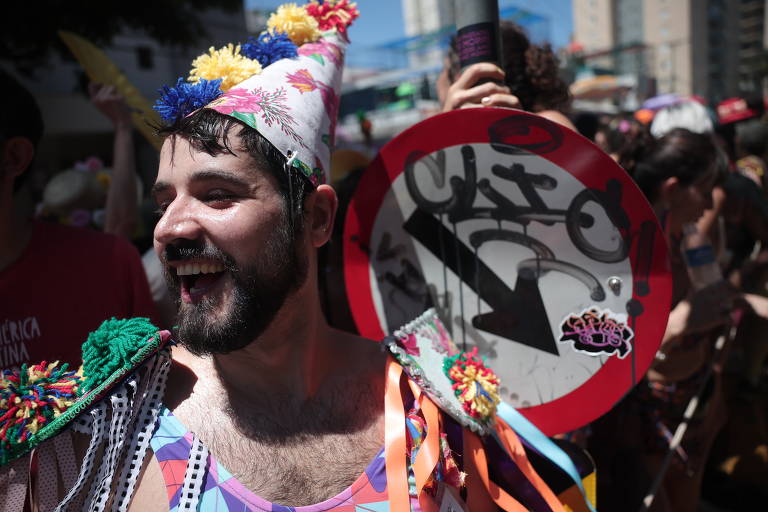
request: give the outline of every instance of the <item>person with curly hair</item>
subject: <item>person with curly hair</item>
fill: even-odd
[[[437,89],[443,112],[459,108],[493,106],[522,109],[537,114],[575,130],[574,126],[564,113],[569,110],[571,99],[567,84],[558,76],[558,60],[549,44],[539,45],[533,44],[520,26],[508,21],[502,21],[500,25],[501,41],[504,69],[487,62],[473,64],[462,71],[459,64],[455,38],[452,39],[444,67],[437,81]]]
[[[684,128],[674,128],[660,139],[638,138],[621,150],[618,159],[651,204],[664,230],[671,265],[673,302],[665,332],[656,358],[642,381],[615,407],[592,424],[592,435],[588,447],[600,474],[598,492],[602,512],[638,510],[657,476],[663,471],[664,479],[654,496],[652,512],[692,512],[698,509],[705,466],[714,439],[724,424],[726,413],[720,370],[710,371],[717,353],[714,343],[729,319],[736,301],[748,300],[723,281],[704,287],[693,281],[684,258],[684,226],[694,223],[701,227],[701,220],[714,206],[713,190],[721,177],[722,168],[715,143],[709,135],[696,133]],[[681,423],[692,396],[698,396],[699,406],[694,416],[688,420],[686,433],[664,473],[665,459],[670,448],[670,438]]]

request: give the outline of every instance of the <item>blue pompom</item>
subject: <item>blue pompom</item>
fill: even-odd
[[[220,90],[221,79],[209,80],[201,79],[196,83],[188,83],[181,76],[173,87],[163,86],[159,91],[161,96],[153,107],[165,122],[171,124],[192,112],[206,105],[224,93]]]
[[[260,34],[258,38],[249,37],[248,42],[242,45],[241,49],[241,53],[247,57],[258,61],[262,67],[266,67],[279,60],[286,58],[293,58],[297,56],[297,48],[285,32],[273,32],[265,31]]]

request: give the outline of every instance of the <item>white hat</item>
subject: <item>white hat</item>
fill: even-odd
[[[689,99],[663,108],[657,112],[651,125],[650,131],[654,138],[660,138],[670,131],[676,128],[684,128],[696,133],[711,133],[714,129],[712,121],[706,108],[698,102]]]
[[[330,157],[337,117],[344,55],[347,44],[346,29],[359,14],[355,5],[347,0],[327,1],[320,3],[313,1],[306,5],[284,4],[268,19],[268,29],[258,37],[241,46],[229,45],[219,50],[213,49],[193,61],[193,69],[186,82],[181,77],[174,88],[162,88],[163,96],[155,106],[166,122],[173,122],[200,108],[208,108],[233,117],[255,129],[283,154],[291,165],[299,170],[316,186],[327,181],[330,170]]]

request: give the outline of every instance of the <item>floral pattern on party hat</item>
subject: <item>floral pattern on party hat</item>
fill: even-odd
[[[193,62],[193,68],[187,80],[179,79],[175,87],[164,87],[155,106],[166,123],[173,123],[202,107],[233,117],[255,129],[286,157],[289,165],[303,174],[316,186],[327,181],[338,112],[344,53],[348,43],[346,29],[359,14],[355,4],[345,0],[327,0],[323,2],[313,1],[303,7],[292,3],[282,5],[269,18],[266,31],[242,45],[229,45],[219,50],[212,48]]]

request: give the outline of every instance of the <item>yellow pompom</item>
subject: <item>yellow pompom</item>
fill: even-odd
[[[261,72],[261,66],[258,61],[246,57],[240,54],[240,45],[235,46],[231,44],[218,50],[211,47],[208,54],[204,54],[196,58],[192,63],[193,68],[190,74],[189,81],[195,83],[202,79],[212,80],[217,79],[223,79],[220,88],[224,92],[252,76]]]
[[[299,7],[294,3],[288,3],[280,6],[268,19],[267,25],[269,32],[285,32],[294,44],[298,46],[307,43],[316,41],[321,35],[318,23],[315,18],[308,14],[304,6]]]
[[[26,427],[26,428],[31,434],[35,434],[39,428],[39,424],[37,419],[33,419]]]

